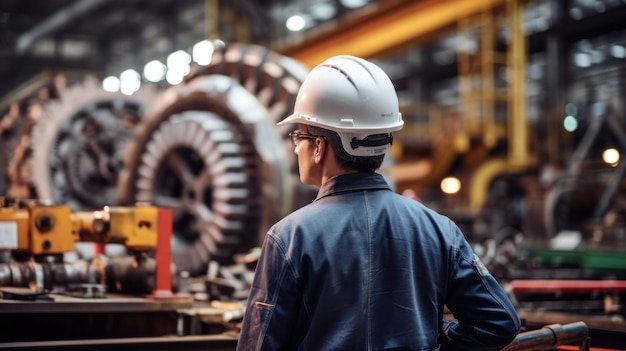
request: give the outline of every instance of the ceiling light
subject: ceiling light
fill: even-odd
[[[587,53],[577,53],[574,58],[574,59],[576,66],[584,68],[592,66],[591,65],[591,56]]]
[[[167,59],[167,63],[168,73],[171,71],[175,71],[183,76],[189,73],[190,69],[191,57],[188,53],[183,50],[178,50],[168,55]]]
[[[624,46],[620,45],[612,45],[610,49],[611,55],[616,58],[626,58],[626,49]]]
[[[320,20],[328,20],[335,16],[337,12],[337,9],[335,5],[327,2],[317,3],[312,6],[310,10],[312,16]]]
[[[440,184],[440,187],[443,192],[447,194],[454,194],[459,192],[461,188],[461,181],[456,177],[450,176],[443,179]]]
[[[303,16],[299,15],[294,15],[287,19],[286,24],[287,29],[294,32],[301,31],[306,25],[306,21]]]
[[[583,13],[581,9],[577,7],[574,7],[570,9],[570,17],[575,20],[579,20],[583,18]]]
[[[141,77],[138,72],[132,69],[127,69],[120,74],[120,90],[123,94],[127,95],[131,95],[139,89],[141,85]]]
[[[566,116],[563,122],[563,126],[566,131],[570,132],[574,132],[578,127],[578,122],[576,118],[572,116]]]
[[[566,114],[570,116],[576,116],[578,111],[578,110],[577,106],[573,103],[567,103],[565,107]]]
[[[119,91],[120,87],[120,79],[114,76],[110,76],[106,78],[102,81],[102,86],[105,91],[111,92],[115,92]]]
[[[352,9],[361,7],[367,4],[368,2],[368,0],[340,0],[341,4],[345,7],[350,8]]]
[[[199,42],[194,45],[192,51],[193,61],[201,65],[207,65],[211,62],[213,53],[215,48],[213,43],[207,40],[204,40]]]
[[[169,84],[173,85],[176,85],[182,82],[184,77],[184,74],[175,70],[168,70],[167,74],[166,75],[166,80]]]
[[[619,151],[613,148],[609,148],[605,150],[604,150],[602,154],[602,158],[604,162],[611,165],[616,166],[620,158],[620,154]]]
[[[158,82],[164,79],[166,72],[166,66],[158,60],[153,60],[149,62],[144,66],[143,74],[145,79],[151,82]]]

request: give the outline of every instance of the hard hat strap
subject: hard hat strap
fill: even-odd
[[[385,137],[381,139],[376,136],[369,136],[364,139],[358,139],[355,137],[351,140],[350,144],[353,150],[361,146],[370,147],[382,146],[393,143],[393,136],[391,133],[385,135]]]

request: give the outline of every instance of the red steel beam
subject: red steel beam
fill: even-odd
[[[583,293],[597,291],[626,291],[626,281],[622,280],[550,280],[535,279],[531,280],[515,280],[510,283],[510,286],[513,292],[524,293],[556,292],[571,293]]]

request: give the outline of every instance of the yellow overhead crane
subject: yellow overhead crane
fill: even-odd
[[[362,11],[358,11],[342,20],[327,27],[322,27],[296,44],[276,49],[283,54],[294,58],[310,67],[317,65],[329,57],[340,54],[349,54],[366,58],[383,57],[396,50],[431,39],[436,35],[455,29],[458,22],[464,18],[478,14],[486,10],[504,5],[512,0],[423,0],[419,1],[409,0],[395,0],[382,2]],[[513,0],[518,3],[522,0]]]

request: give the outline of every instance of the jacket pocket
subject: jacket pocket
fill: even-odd
[[[255,302],[254,304],[256,308],[267,310],[271,310],[275,307],[273,306],[275,305],[262,302]]]

